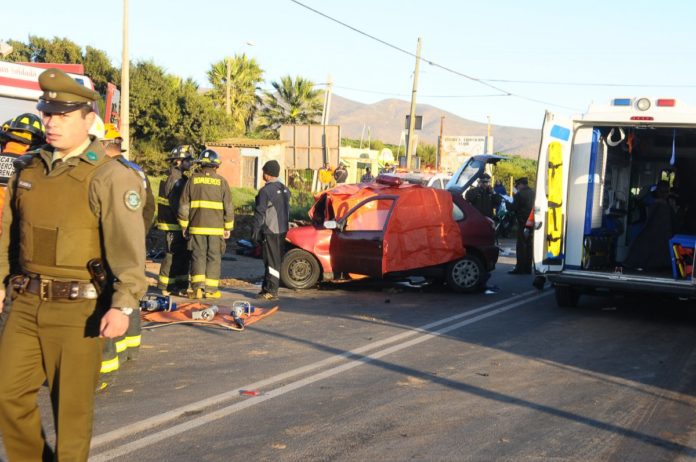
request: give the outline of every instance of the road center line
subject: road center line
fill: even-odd
[[[537,291],[531,291],[514,298],[516,301],[467,319],[434,331],[429,331],[425,329],[433,324],[441,325],[449,320],[463,318],[465,313],[435,322],[409,333],[403,333],[380,342],[374,342],[352,351],[356,352],[373,348],[375,344],[385,345],[397,337],[401,339],[419,333],[418,337],[392,346],[360,358],[304,378],[267,392],[263,395],[247,399],[171,427],[159,431],[91,457],[91,461],[106,461],[120,456],[125,455],[181,433],[186,432],[232,414],[324,379],[336,375],[385,356],[413,346],[460,328],[469,325],[547,296],[550,292],[543,293],[529,298],[524,298],[524,296]],[[510,301],[507,299],[466,313],[470,315]],[[346,357],[350,352],[329,358],[319,363],[326,362],[329,359],[339,360]],[[102,440],[99,444],[105,444],[108,440],[104,438],[113,432],[101,435]],[[217,396],[238,395],[238,390]],[[253,383],[249,388],[255,388]],[[311,367],[317,363],[305,367]],[[152,419],[148,419],[141,424]]]

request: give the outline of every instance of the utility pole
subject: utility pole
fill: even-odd
[[[327,87],[325,93],[324,105],[322,112],[322,128],[323,160],[323,164],[330,163],[330,154],[327,140],[326,131],[326,126],[328,123],[329,118],[332,88],[333,81],[332,80],[332,76],[329,74],[327,77]]]
[[[129,130],[129,64],[128,41],[128,0],[123,0],[123,31],[122,54],[121,86],[120,117],[120,131],[123,138],[122,146],[124,150],[124,158],[130,159],[129,147],[130,149]]]
[[[416,60],[414,73],[412,95],[410,110],[409,124],[406,147],[406,166],[407,170],[410,170],[412,156],[416,154],[413,152],[414,142],[414,135],[416,112],[416,96],[418,84],[419,68],[421,57],[421,37],[419,37],[417,44]]]
[[[486,154],[492,154],[491,146],[490,142],[491,134],[491,117],[489,114],[487,117],[487,127],[486,148]]]
[[[229,117],[231,114],[231,66],[230,57],[225,57],[226,67],[226,113]]]
[[[444,122],[445,116],[441,116],[440,129],[440,134],[438,142],[438,147],[436,155],[436,162],[435,164],[436,172],[440,172],[440,165],[442,157],[443,138],[444,126]]]

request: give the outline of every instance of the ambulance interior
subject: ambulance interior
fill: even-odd
[[[595,142],[588,170],[595,173],[585,196],[582,236],[583,247],[580,262],[582,269],[678,279],[692,279],[694,244],[696,240],[696,128],[592,126]]]

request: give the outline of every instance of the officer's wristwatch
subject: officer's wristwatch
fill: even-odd
[[[133,313],[134,309],[130,307],[119,307],[118,310],[123,314],[127,316],[129,316]]]

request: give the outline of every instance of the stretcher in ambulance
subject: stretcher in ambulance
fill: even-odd
[[[687,299],[696,299],[696,283],[693,270],[694,249],[696,244],[696,107],[690,107],[675,99],[661,98],[617,98],[605,105],[592,105],[584,115],[566,119],[546,112],[540,147],[534,213],[534,263],[538,281],[544,277],[554,287],[558,306],[576,306],[581,294],[636,293],[655,293]]]

